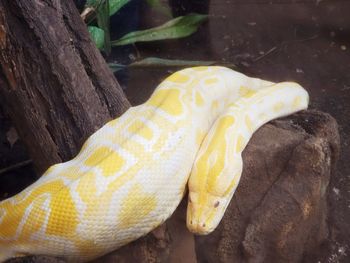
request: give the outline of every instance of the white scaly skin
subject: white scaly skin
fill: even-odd
[[[147,102],[139,106],[131,108],[121,117],[106,124],[89,138],[78,155],[70,161],[50,167],[40,179],[17,195],[0,203],[0,262],[13,257],[34,254],[57,256],[72,261],[87,261],[107,253],[146,234],[166,220],[171,215],[182,199],[192,167],[194,167],[190,181],[190,198],[188,224],[190,230],[200,233],[210,232],[218,223],[237,185],[242,167],[240,154],[254,130],[270,119],[307,108],[308,95],[298,84],[280,84],[282,89],[269,87],[274,83],[248,77],[223,67],[198,67],[182,70],[172,75],[161,83]],[[210,167],[218,160],[224,163],[224,169],[217,170],[218,174],[208,173],[199,176],[197,172]],[[212,154],[203,162],[211,149],[210,144],[217,145],[221,149],[225,149],[224,153]],[[301,101],[290,106],[288,98],[293,96],[296,101]],[[250,115],[250,124],[240,119]],[[244,139],[235,135],[241,133]],[[238,147],[239,151],[229,151]],[[237,147],[237,139],[241,145]],[[278,113],[273,112],[274,106]],[[199,180],[205,178],[205,183]]]

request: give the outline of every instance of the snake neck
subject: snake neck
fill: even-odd
[[[153,107],[159,114],[165,115],[173,121],[184,122],[188,122],[193,129],[200,129],[199,133],[206,134],[214,122],[226,109],[229,105],[240,97],[250,96],[258,90],[272,84],[271,82],[250,78],[242,74],[223,67],[216,66],[214,67],[199,67],[184,69],[173,74],[162,82],[157,88],[149,100],[143,106]]]

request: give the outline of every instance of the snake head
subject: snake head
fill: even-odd
[[[189,197],[187,211],[187,228],[192,232],[201,235],[205,235],[211,233],[218,225],[222,218],[227,206],[229,202],[227,198],[214,195],[209,193],[205,193],[189,192]]]
[[[204,235],[211,233],[219,224],[224,214],[226,209],[230,202],[239,182],[242,171],[242,159],[240,155],[233,159],[219,174],[216,170],[205,170],[202,174],[197,166],[191,173],[188,185],[189,187],[189,191],[187,213],[187,228],[195,234]]]

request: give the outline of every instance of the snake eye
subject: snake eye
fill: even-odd
[[[218,201],[216,201],[214,205],[214,208],[217,208],[219,206],[220,202]]]
[[[206,224],[204,223],[201,225],[204,227],[206,227]]]

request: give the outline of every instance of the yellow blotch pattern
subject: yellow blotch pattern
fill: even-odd
[[[128,130],[130,133],[137,134],[145,139],[150,140],[151,140],[153,136],[153,132],[151,128],[149,128],[146,124],[139,120],[137,120],[133,122],[132,123],[128,128]]]
[[[284,107],[284,103],[282,102],[278,102],[273,105],[273,110],[274,112],[278,112]]]
[[[90,256],[94,257],[99,254],[101,253],[101,247],[104,247],[97,243],[92,240],[80,239],[76,244],[80,254],[86,256]]]
[[[78,213],[71,195],[69,189],[65,187],[56,193],[51,197],[50,206],[50,210],[51,210],[46,231],[47,235],[54,235],[66,238],[70,238],[75,235],[75,231],[78,224]]]
[[[9,203],[5,203],[4,207],[6,211],[13,211],[10,213],[6,213],[0,225],[0,232],[2,236],[9,237],[13,237],[16,233],[17,229],[21,222],[26,210],[26,208],[30,206],[31,203],[33,207],[41,204],[43,200],[40,196],[47,193],[54,193],[58,191],[64,187],[63,183],[59,180],[53,182],[47,183],[37,187],[27,196],[23,198],[24,193],[23,192],[15,196],[14,199],[16,203],[13,205]],[[31,217],[27,219],[26,224],[31,224],[34,222],[30,221],[33,218]],[[26,236],[29,235],[31,230],[27,228],[26,231]],[[42,215],[35,215],[40,219]],[[34,230],[38,227],[34,227],[33,231]]]
[[[1,236],[6,237],[13,237],[16,233],[16,231],[19,225],[24,214],[24,208],[22,208],[16,215],[15,217],[14,214],[16,213],[11,213],[7,212],[4,217],[3,216],[2,222],[0,225],[1,232]],[[8,208],[5,206],[6,211],[12,211],[10,210],[14,207]],[[0,238],[0,244],[4,242]]]
[[[237,138],[236,145],[236,153],[238,153],[242,152],[243,149],[245,145],[245,139],[240,133]]]
[[[208,67],[206,66],[200,66],[192,68],[193,71],[204,72],[202,71],[207,71],[208,69]]]
[[[47,197],[44,196],[38,197],[35,202],[35,206],[31,210],[28,216],[21,232],[20,239],[24,240],[28,240],[33,233],[38,231],[44,224],[45,219],[48,212],[47,210],[43,208],[43,206]]]
[[[210,142],[210,144],[203,155],[198,159],[196,166],[196,173],[194,178],[196,177],[197,185],[201,185],[200,188],[204,188],[206,183],[208,191],[215,188],[217,178],[221,173],[224,168],[225,163],[226,147],[225,134],[227,133],[227,129],[231,127],[234,124],[235,120],[233,116],[225,116],[220,118],[217,127],[215,127],[215,132],[212,138],[216,138]],[[200,202],[204,202],[204,200],[200,200]],[[207,180],[204,178],[207,177]]]
[[[195,101],[197,106],[201,106],[205,103],[204,102],[202,95],[198,92],[196,92],[195,95]]]
[[[203,82],[206,82],[204,83],[209,85],[214,84],[218,82],[218,79],[216,78],[210,78],[208,79],[207,79]]]
[[[76,190],[82,200],[85,204],[89,204],[89,200],[97,198],[96,197],[97,190],[96,183],[96,177],[94,173],[92,172],[88,172],[80,179],[77,187]]]
[[[202,131],[198,129],[196,135],[196,141],[197,145],[200,145],[202,143],[204,136],[205,138],[205,133]]]
[[[175,73],[173,74],[166,79],[168,81],[181,84],[186,83],[188,80],[189,82],[190,77],[181,73]]]
[[[62,171],[57,175],[60,177],[64,177],[68,179],[74,179],[78,178],[83,175],[83,172],[79,170],[76,166],[70,166],[72,167],[68,167]]]
[[[245,123],[249,131],[252,132],[254,130],[254,126],[249,116],[247,115],[245,118]]]
[[[143,191],[141,184],[136,184],[132,186],[127,195],[123,200],[120,208],[119,219],[119,227],[123,229],[132,227],[139,223],[151,212],[156,208],[157,203],[155,195],[149,194]]]
[[[102,170],[103,175],[106,176],[114,175],[125,163],[125,160],[115,151],[107,147],[103,146],[95,150],[89,157],[85,162],[85,165],[90,166],[95,166]]]
[[[239,90],[239,94],[241,97],[248,98],[252,97],[256,92],[256,91],[244,86],[241,86]]]
[[[218,107],[218,101],[216,100],[212,102],[211,108],[214,110],[216,110]]]
[[[297,96],[293,101],[292,107],[294,108],[298,108],[300,105],[302,101],[302,98],[299,96]]]
[[[161,109],[168,113],[172,115],[180,115],[183,111],[183,107],[181,103],[180,96],[180,91],[176,89],[165,89],[161,90],[158,90],[147,102],[147,104]]]

